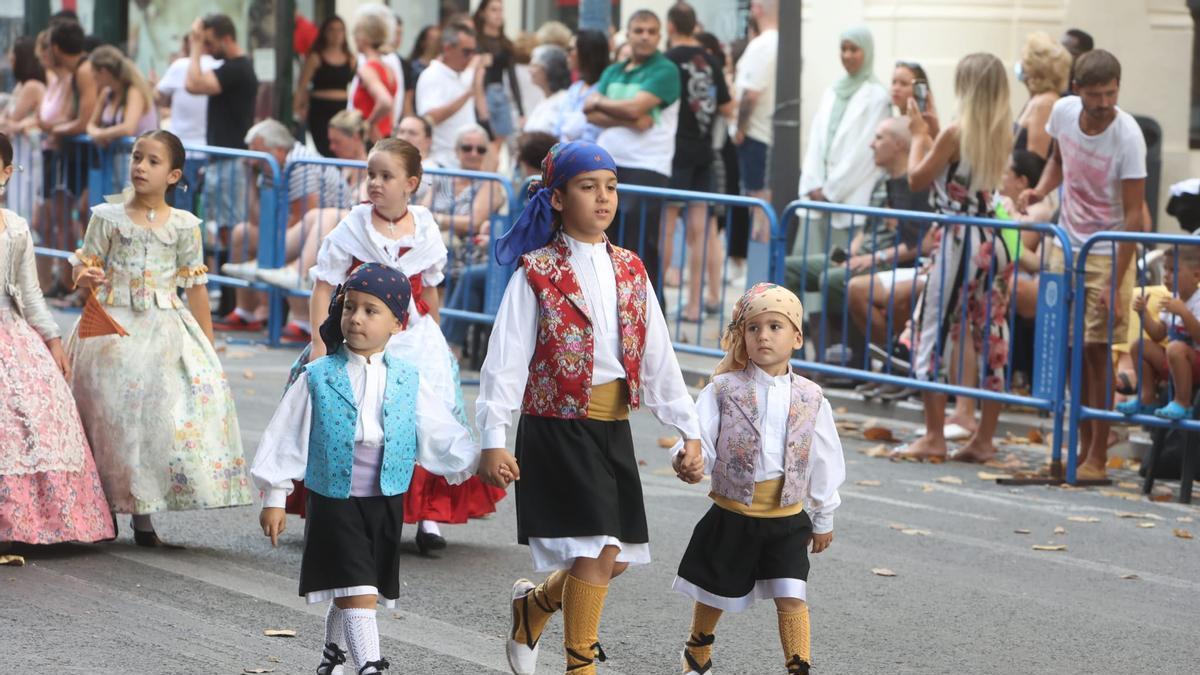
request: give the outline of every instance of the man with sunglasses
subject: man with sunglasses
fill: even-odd
[[[483,73],[477,51],[475,31],[467,24],[455,23],[445,28],[442,34],[442,54],[421,73],[416,89],[417,114],[428,118],[434,126],[431,158],[441,166],[458,166],[455,152],[455,140],[461,130],[477,123],[476,106],[484,104]]]
[[[617,165],[620,182],[658,188],[666,188],[672,172],[681,88],[678,66],[658,50],[662,29],[661,20],[652,11],[640,10],[629,17],[627,35],[632,54],[629,60],[612,64],[604,72],[584,106],[588,121],[603,129],[595,142],[611,154]],[[610,237],[621,246],[637,252],[644,262],[649,278],[656,287],[661,288],[659,245],[661,199],[623,196],[618,207],[620,214],[610,228]]]

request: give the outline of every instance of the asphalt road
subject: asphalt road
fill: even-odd
[[[849,475],[830,550],[813,558],[809,582],[815,673],[1191,673],[1200,669],[1196,617],[1200,615],[1200,541],[1176,537],[1175,528],[1200,534],[1200,508],[1138,499],[1128,487],[1080,490],[1040,487],[1011,488],[978,478],[979,467],[890,462],[861,452],[878,444],[847,434],[845,440]],[[256,507],[166,514],[155,517],[162,538],[187,546],[182,552],[138,549],[124,521],[118,542],[17,549],[29,562],[25,567],[0,567],[0,649],[4,672],[105,673],[311,673],[319,658],[325,606],[307,606],[296,593],[303,527],[292,519],[278,549],[272,549],[258,528]],[[393,664],[392,672],[437,675],[507,672],[503,652],[511,582],[531,572],[529,553],[515,542],[514,504],[510,495],[493,517],[443,529],[451,545],[436,558],[420,557],[409,539],[399,610],[380,610],[383,653]],[[708,507],[705,485],[687,486],[674,479],[657,439],[667,432],[646,412],[633,417],[651,532],[653,565],[632,570],[613,583],[600,636],[609,658],[601,673],[674,673],[690,621],[690,602],[669,588],[693,525]],[[223,355],[238,401],[246,452],[250,459],[280,391],[293,353],[230,345]],[[773,606],[760,603],[742,615],[727,615],[718,626],[714,673],[783,673]],[[555,619],[544,640],[539,672],[562,673],[561,621]],[[267,638],[263,629],[295,629],[296,638]],[[1036,551],[1039,544],[1066,544],[1066,551]],[[839,420],[862,424],[864,418],[846,413]],[[909,430],[898,422],[889,423],[898,434]],[[1017,448],[1027,460],[1038,450]],[[896,576],[873,573],[884,567]]]

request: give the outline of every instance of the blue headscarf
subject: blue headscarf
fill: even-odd
[[[375,296],[385,304],[402,324],[407,324],[411,294],[411,285],[409,280],[399,272],[380,264],[368,263],[360,266],[354,270],[344,283],[338,286],[331,300],[328,317],[319,328],[319,333],[326,346],[326,353],[333,354],[343,344],[344,338],[340,324],[343,312],[346,291],[359,291]]]
[[[583,141],[555,144],[542,162],[542,178],[533,182],[529,189],[530,199],[513,227],[496,241],[496,259],[502,265],[510,265],[527,252],[546,246],[553,236],[554,211],[550,201],[553,190],[564,188],[570,179],[582,173],[598,170],[609,170],[616,174],[616,164],[608,152],[598,145]]]

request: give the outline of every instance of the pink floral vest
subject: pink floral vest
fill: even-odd
[[[758,426],[760,417],[754,378],[748,370],[726,372],[713,378],[720,419],[720,432],[716,444],[717,457],[712,472],[712,493],[748,505],[753,501],[756,467],[760,453],[761,441]],[[784,483],[779,506],[789,506],[802,500],[807,491],[809,454],[816,417],[823,400],[823,393],[819,385],[793,373],[784,462]]]
[[[522,410],[523,414],[566,419],[586,418],[590,399],[594,354],[593,333],[587,303],[569,261],[570,249],[561,234],[546,246],[521,256],[521,264],[539,304],[538,327],[535,351],[530,363]],[[621,336],[621,357],[626,373],[631,408],[637,409],[640,402],[640,368],[646,340],[648,283],[643,263],[633,252],[609,244],[608,249],[613,262],[617,289],[618,324]]]

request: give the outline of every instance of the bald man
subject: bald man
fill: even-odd
[[[799,295],[804,291],[820,293],[824,280],[828,294],[824,304],[824,315],[841,317],[846,311],[846,289],[851,277],[880,272],[896,267],[911,267],[917,257],[924,228],[924,222],[870,217],[857,231],[844,258],[827,255],[826,251],[808,251],[806,255],[786,257],[785,285]],[[911,136],[905,118],[889,118],[881,121],[877,127],[871,146],[875,164],[881,172],[872,192],[870,207],[930,211],[927,191],[912,194],[907,183],[907,161]],[[828,324],[834,329],[841,328],[841,318]],[[863,218],[855,218],[856,227],[863,222]],[[842,260],[835,263],[833,257]]]

